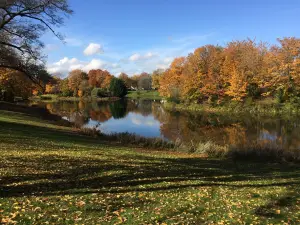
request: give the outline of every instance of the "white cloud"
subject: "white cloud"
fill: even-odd
[[[64,57],[64,58],[52,64],[48,65],[47,69],[49,73],[54,74],[60,73],[64,77],[66,77],[69,72],[75,69],[81,69],[87,72],[92,69],[105,69],[107,68],[111,65],[99,59],[93,59],[89,62],[85,61],[81,61],[76,58],[72,58]]]
[[[131,62],[138,61],[148,59],[155,57],[157,54],[150,52],[147,53],[143,55],[136,53],[132,55],[129,57],[129,61],[133,61]]]
[[[136,53],[137,54],[134,54],[131,56],[129,58],[130,61],[136,61],[141,59],[141,55]]]
[[[141,125],[142,123],[142,121],[141,120],[136,118],[132,118],[132,123],[136,125]]]
[[[106,69],[112,74],[117,75],[124,72],[131,76],[138,73],[145,72],[150,73],[156,69],[167,69],[175,57],[186,56],[196,48],[209,43],[212,34],[207,34],[205,35],[199,35],[179,37],[175,38],[160,46],[156,46],[155,48],[144,49],[140,51],[135,51],[133,55],[128,56],[124,51],[116,51],[107,47],[105,54],[101,55],[101,60],[96,58],[96,54],[103,52],[102,45],[95,43],[90,43],[84,51],[84,54],[89,56],[94,55],[93,60],[87,59],[79,60],[76,58],[64,58],[52,64],[48,65],[49,72],[59,72],[65,75],[67,75],[70,70],[77,69],[82,69],[86,71],[93,69]],[[69,44],[78,44],[81,42],[74,39],[68,39]]]
[[[103,61],[98,59],[92,59],[91,62],[90,62],[84,67],[83,68],[84,71],[88,71],[94,69],[100,69],[105,67],[106,65],[107,64]]]
[[[88,56],[97,54],[103,52],[103,49],[101,45],[96,43],[90,43],[86,49],[84,50],[84,54]]]

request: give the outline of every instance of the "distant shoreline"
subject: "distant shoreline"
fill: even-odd
[[[105,97],[101,98],[83,97],[62,97],[55,95],[44,95],[40,96],[37,96],[29,98],[30,101],[66,101],[100,101],[98,102],[105,101],[116,101],[122,99],[119,97]]]

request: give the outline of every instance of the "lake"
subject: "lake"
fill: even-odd
[[[221,145],[230,145],[237,146],[257,143],[266,144],[273,144],[288,149],[300,149],[300,118],[295,116],[274,117],[246,115],[222,116],[213,114],[201,113],[173,112],[167,111],[159,101],[149,100],[136,100],[128,99],[114,102],[78,102],[62,101],[50,103],[40,103],[52,113],[59,115],[81,127],[96,127],[100,131],[107,134],[111,133],[124,132],[134,133],[141,136],[148,137],[159,137],[164,139],[173,141],[180,140],[186,143],[195,143],[205,141],[211,141]]]

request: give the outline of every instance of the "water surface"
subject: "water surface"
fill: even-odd
[[[72,102],[62,101],[42,104],[52,113],[59,115],[73,122],[78,126],[94,127],[97,126],[100,132],[108,133],[128,132],[147,137],[160,137],[168,140],[175,141],[178,139],[186,143],[190,142],[211,141],[223,145],[242,145],[258,143],[267,144],[272,144],[283,147],[287,149],[300,149],[300,120],[297,116],[273,117],[265,117],[249,115],[223,116],[211,114],[206,114],[179,112],[172,112],[165,110],[163,106],[159,101],[145,100],[132,100],[128,99],[114,102]]]

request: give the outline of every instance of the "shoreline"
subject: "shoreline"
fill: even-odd
[[[287,103],[277,104],[267,104],[253,103],[249,105],[242,103],[234,103],[232,102],[227,105],[219,106],[213,106],[206,104],[192,104],[178,103],[166,102],[162,104],[166,110],[171,111],[183,112],[198,113],[224,114],[225,115],[229,113],[232,114],[245,114],[266,115],[273,116],[286,114],[291,115],[296,115],[300,114],[300,106],[296,104]]]
[[[40,101],[44,102],[53,101],[85,101],[89,102],[96,101],[98,102],[117,101],[121,99],[120,97],[105,97],[101,98],[83,97],[68,97],[50,96],[39,96],[35,97],[29,98],[29,101]]]

